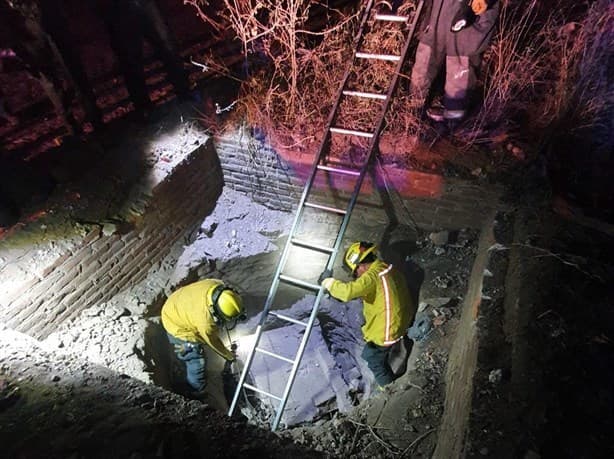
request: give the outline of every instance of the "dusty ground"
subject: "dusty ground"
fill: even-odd
[[[421,291],[423,313],[433,318],[433,328],[424,341],[417,343],[412,359],[415,368],[381,395],[358,407],[356,412],[348,417],[332,412],[313,427],[290,429],[281,434],[301,445],[300,449],[263,430],[228,419],[225,414],[171,393],[155,385],[142,382],[153,379],[158,372],[143,362],[143,354],[147,354],[146,330],[150,327],[144,305],[156,297],[164,286],[159,280],[177,275],[173,269],[153,273],[143,285],[108,304],[86,310],[77,322],[65,327],[42,343],[8,330],[2,330],[2,367],[1,436],[11,457],[182,457],[189,449],[198,457],[235,457],[239,454],[262,454],[272,457],[286,455],[292,447],[299,457],[316,457],[316,450],[334,457],[393,457],[405,450],[415,457],[429,457],[433,447],[434,433],[442,408],[442,379],[451,337],[454,333],[458,302],[465,286],[474,248],[475,232],[463,232],[454,246],[436,246],[426,237],[420,239],[412,256],[411,269],[424,275]],[[225,270],[224,256],[216,253],[219,268]],[[224,234],[225,222],[221,222],[220,235]],[[240,273],[231,271],[226,274],[232,278]],[[242,286],[249,292],[250,284]]]

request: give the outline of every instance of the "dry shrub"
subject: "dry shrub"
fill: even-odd
[[[484,141],[502,125],[511,130],[519,129],[539,143],[546,141],[556,125],[596,124],[600,122],[608,103],[612,104],[612,91],[607,74],[611,70],[612,28],[613,8],[608,0],[581,3],[558,0],[547,5],[537,0],[529,1],[510,0],[504,3],[500,17],[498,33],[490,48],[485,54],[483,74],[484,82],[484,96],[482,108],[472,121],[472,129],[465,132],[464,140],[468,142]]]
[[[471,127],[457,132],[457,139],[466,145],[496,141],[502,127],[507,131],[521,130],[525,139],[530,137],[539,142],[557,126],[612,126],[607,107],[612,107],[611,64],[613,6],[609,0],[578,2],[568,0],[540,1],[502,0],[502,6],[498,30],[492,45],[485,53],[482,72],[484,94],[481,109],[466,123]],[[267,134],[278,148],[314,148],[321,139],[341,81],[350,59],[361,11],[347,12],[329,9],[322,16],[328,20],[315,31],[309,30],[310,12],[315,3],[304,0],[288,0],[281,2],[269,0],[221,0],[225,6],[218,13],[241,41],[245,55],[259,56],[267,62],[246,78],[241,89],[239,114],[250,126],[257,126]],[[402,81],[387,113],[385,134],[392,137],[413,137],[427,126],[418,116],[411,94],[407,93],[407,82],[413,54],[412,50],[400,77]],[[349,88],[357,90],[383,92],[388,86],[393,68],[388,62],[364,65],[349,76]],[[373,125],[378,106],[372,101],[343,102],[334,124],[351,129],[366,130]],[[371,23],[371,38],[366,40],[362,52],[397,54],[403,44],[402,35],[392,27],[377,28]],[[405,1],[399,13],[412,14],[416,4]],[[204,4],[205,0],[186,0],[187,4]]]
[[[241,1],[223,0],[225,7],[219,14],[225,17],[227,25],[241,41],[246,55],[266,61],[267,65],[259,66],[243,83],[239,100],[240,110],[234,115],[243,117],[249,125],[257,127],[270,137],[276,148],[315,148],[323,135],[325,126],[354,49],[354,40],[363,10],[342,11],[329,8],[318,16],[329,19],[318,31],[309,30],[309,25],[318,20],[309,14],[315,3],[304,0],[279,2],[271,1]],[[361,91],[385,93],[393,75],[395,64],[383,61],[359,61],[348,79],[348,88]],[[355,98],[343,100],[333,124],[349,129],[373,131],[382,102]],[[403,34],[396,28],[369,23],[370,37],[365,38],[361,51],[382,54],[399,54],[403,44]],[[416,6],[409,3],[401,7],[399,14],[411,14]],[[348,142],[340,142],[340,149],[353,147]],[[190,0],[189,4],[199,3],[202,9],[204,2],[200,0]]]
[[[614,47],[614,4],[607,0],[599,0],[590,5],[587,14],[577,22],[568,22],[557,30],[551,41],[555,44],[560,63],[554,76],[554,83],[550,94],[544,101],[542,108],[543,126],[579,135],[586,131],[600,132],[599,138],[612,146],[612,108],[614,104],[614,92],[611,75],[614,70],[614,63],[612,51]]]

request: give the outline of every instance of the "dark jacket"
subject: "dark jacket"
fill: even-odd
[[[491,40],[498,18],[500,6],[500,0],[489,0],[489,7],[486,12],[476,18],[473,24],[458,32],[454,32],[450,30],[452,22],[462,5],[459,0],[431,0],[430,10],[425,12],[423,24],[420,37],[420,41],[436,50],[445,50],[445,54],[449,56],[470,56],[484,52]]]

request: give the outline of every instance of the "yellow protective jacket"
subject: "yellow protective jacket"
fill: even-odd
[[[342,301],[347,301],[358,298],[363,299],[363,314],[365,322],[361,329],[365,340],[380,346],[389,346],[400,340],[406,332],[415,314],[416,309],[412,302],[407,285],[402,273],[380,260],[376,260],[369,266],[368,270],[357,279],[347,283],[335,279],[328,290],[332,296]]]
[[[226,348],[219,337],[218,328],[211,312],[211,305],[206,295],[210,288],[223,282],[216,279],[205,279],[185,286],[172,293],[168,298],[162,308],[161,315],[162,324],[167,332],[175,337],[185,341],[203,343],[211,347],[214,351],[227,360],[233,360],[234,356],[230,350]]]

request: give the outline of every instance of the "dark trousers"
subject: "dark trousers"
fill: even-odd
[[[389,350],[390,352],[390,347],[379,346],[369,342],[365,344],[361,356],[367,363],[368,366],[374,375],[376,383],[381,387],[382,387],[390,383],[394,380],[394,376],[387,361]]]
[[[202,344],[185,341],[175,337],[167,333],[168,340],[174,346],[174,351],[178,359],[184,362],[186,367],[186,381],[192,391],[200,393],[206,388],[206,360],[204,354],[204,350]]]

